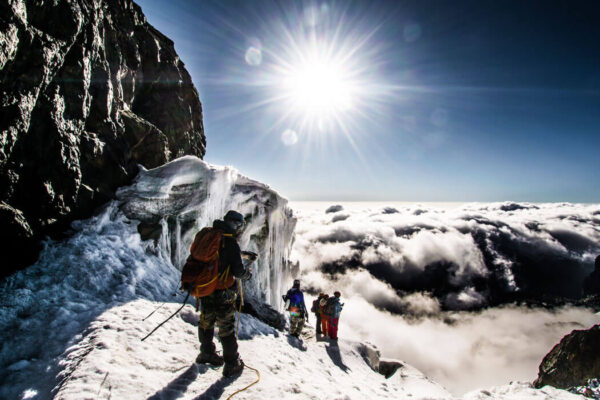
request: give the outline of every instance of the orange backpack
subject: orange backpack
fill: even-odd
[[[190,254],[182,270],[181,283],[181,289],[189,285],[190,290],[190,294],[198,299],[212,294],[214,290],[224,288],[226,284],[233,285],[233,277],[229,275],[229,266],[221,276],[219,276],[219,252],[224,234],[220,230],[208,227],[206,227],[199,231],[196,235],[190,249]]]

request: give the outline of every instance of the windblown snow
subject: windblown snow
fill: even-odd
[[[0,289],[0,398],[13,399],[212,399],[225,398],[255,381],[258,374],[247,367],[237,379],[223,379],[220,369],[193,364],[199,348],[196,327],[199,315],[191,304],[143,342],[139,340],[178,308],[184,296],[177,292],[180,268],[195,232],[230,209],[240,210],[249,222],[239,241],[242,248],[259,253],[252,280],[246,286],[246,301],[258,304],[264,302],[281,311],[281,296],[292,278],[299,274],[298,266],[290,261],[296,220],[285,200],[267,186],[242,176],[232,168],[212,166],[194,157],[183,157],[154,170],[141,170],[133,184],[118,191],[117,198],[91,219],[74,223],[70,238],[59,242],[48,241],[38,263],[10,277]],[[450,399],[456,396],[406,362],[403,354],[393,355],[400,360],[384,360],[375,346],[363,340],[367,325],[372,322],[399,340],[408,340],[408,334],[389,311],[376,307],[361,295],[353,298],[346,292],[339,343],[316,339],[312,325],[305,327],[302,339],[294,339],[247,314],[239,316],[240,353],[246,364],[260,372],[260,382],[235,396],[240,399],[296,398],[301,399],[376,399],[381,398]],[[464,399],[576,399],[583,397],[553,388],[533,389],[529,383],[512,383],[465,394]],[[436,314],[440,305],[423,293],[411,300]],[[432,327],[441,327],[453,345],[460,334],[433,318]],[[417,328],[410,340],[414,345],[422,340],[432,344],[442,336],[425,337]],[[388,379],[376,371],[384,364],[399,366],[397,372]],[[560,317],[539,320],[543,324],[561,324],[564,318]],[[583,310],[581,316],[568,321],[589,321],[591,313]],[[366,318],[360,325],[351,314]],[[374,344],[382,337],[374,334]],[[457,355],[465,346],[456,348]]]

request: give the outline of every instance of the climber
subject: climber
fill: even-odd
[[[311,307],[311,312],[315,313],[316,319],[316,334],[319,335],[322,333],[322,326],[321,317],[322,309],[320,306],[320,300],[326,295],[323,293],[319,293],[318,297],[314,300]]]
[[[328,317],[325,313],[324,308],[327,303],[329,296],[328,294],[324,294],[320,301],[319,302],[319,313],[321,317],[321,329],[322,333],[324,336],[328,336]]]
[[[283,297],[284,302],[290,302],[287,309],[290,314],[290,335],[298,338],[303,328],[305,319],[308,323],[308,313],[305,305],[303,293],[300,289],[300,279],[294,279],[293,286]]]
[[[338,339],[337,334],[339,318],[341,311],[343,307],[339,300],[341,295],[339,291],[334,292],[334,297],[330,297],[325,304],[324,311],[327,316],[328,324],[327,328],[327,332],[331,340],[337,341]]]
[[[214,220],[213,228],[223,233],[218,254],[219,260],[219,271],[223,271],[225,278],[219,280],[215,290],[207,296],[201,298],[201,316],[198,326],[198,332],[201,352],[196,359],[196,363],[213,365],[217,366],[225,364],[222,372],[224,377],[229,377],[241,373],[245,366],[238,353],[238,346],[235,331],[235,305],[238,294],[236,288],[235,278],[246,280],[251,278],[252,269],[244,266],[241,255],[241,251],[236,239],[244,228],[244,216],[236,211],[231,210],[226,213],[223,220]],[[219,336],[223,350],[223,356],[218,355],[215,350],[215,345],[213,341],[215,322],[219,328]]]

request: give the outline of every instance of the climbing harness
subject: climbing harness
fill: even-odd
[[[229,400],[234,396],[248,389],[259,382],[261,378],[260,373],[257,369],[253,368],[246,364],[244,364],[244,366],[252,370],[257,374],[257,378],[254,382],[239,390],[238,390],[232,394],[226,399]]]

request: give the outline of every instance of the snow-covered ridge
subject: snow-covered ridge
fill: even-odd
[[[189,253],[189,247],[195,235],[202,227],[211,225],[214,219],[221,218],[228,210],[235,209],[246,216],[246,227],[238,241],[242,249],[253,251],[259,254],[254,270],[254,277],[245,287],[249,296],[279,309],[282,305],[280,295],[291,276],[290,254],[296,220],[287,204],[287,200],[281,197],[266,185],[241,175],[234,168],[214,166],[192,156],[185,156],[153,170],[141,170],[132,185],[121,189],[117,193],[120,209],[130,218],[161,226],[161,235],[157,248],[162,254],[169,255],[174,266],[181,269]]]
[[[117,200],[110,203],[95,217],[73,223],[72,235],[64,241],[46,243],[38,261],[32,266],[11,276],[0,289],[0,398],[20,398],[26,390],[38,393],[38,398],[52,398],[52,388],[57,389],[63,384],[56,377],[60,374],[66,382],[74,365],[64,361],[89,333],[90,323],[107,310],[140,298],[151,300],[181,302],[183,296],[173,297],[179,285],[179,272],[194,234],[203,226],[211,224],[213,219],[221,218],[228,209],[236,209],[246,215],[249,221],[240,241],[240,247],[260,253],[253,278],[246,285],[246,297],[280,307],[280,293],[287,284],[291,268],[287,260],[292,242],[295,220],[287,206],[287,201],[265,185],[242,176],[232,168],[212,166],[190,155],[152,170],[142,170],[132,185],[118,191]],[[156,240],[142,240],[138,231],[138,221],[159,226],[161,234]]]
[[[119,191],[117,198],[95,217],[74,224],[71,238],[61,242],[48,242],[39,261],[31,267],[12,276],[0,290],[0,399],[73,399],[90,398],[157,399],[190,398],[211,399],[230,394],[254,380],[253,372],[247,369],[238,380],[223,380],[220,370],[195,365],[193,361],[198,350],[196,327],[198,313],[190,306],[143,343],[139,340],[178,307],[183,296],[171,296],[178,286],[180,268],[195,230],[221,216],[227,209],[236,208],[248,216],[249,223],[241,239],[241,247],[260,253],[255,275],[245,291],[249,297],[279,306],[279,296],[293,270],[288,261],[295,221],[284,200],[266,186],[242,176],[230,168],[214,167],[192,157],[185,157],[153,170],[143,170],[132,185]],[[235,398],[363,399],[368,398],[408,398],[449,399],[453,396],[407,363],[389,380],[374,371],[379,356],[372,347],[357,341],[340,340],[338,344],[315,340],[311,326],[305,329],[304,343],[290,338],[248,315],[242,315],[239,323],[240,353],[247,364],[260,370],[262,377],[260,383]],[[537,390],[525,383],[470,393],[465,399],[527,399],[543,395],[549,399],[575,399],[580,397],[552,388]],[[138,232],[139,221],[159,235],[152,240],[143,240]],[[150,318],[144,318],[158,308]]]

